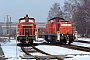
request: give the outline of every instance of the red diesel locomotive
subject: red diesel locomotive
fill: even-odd
[[[35,35],[36,27],[36,23],[34,18],[29,18],[27,14],[24,18],[20,18],[18,21],[17,35],[17,40],[23,44],[25,43],[32,44],[33,44],[33,40],[35,40]]]
[[[75,35],[73,33],[72,28],[73,30],[72,26],[72,22],[68,21],[66,21],[62,18],[56,17],[54,18],[53,18],[49,20],[48,21],[46,25],[46,31],[45,31],[41,34],[39,35],[43,37],[44,37],[47,42],[52,43],[56,43],[65,44],[69,44],[73,42],[75,38]]]

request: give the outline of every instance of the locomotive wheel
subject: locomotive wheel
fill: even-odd
[[[31,39],[29,43],[29,44],[33,45],[33,39]]]
[[[51,36],[52,44],[56,44],[56,41],[55,36]]]
[[[17,41],[20,41],[19,38],[20,37],[17,37]]]
[[[63,35],[62,37],[61,35],[60,44],[66,44],[66,39]]]
[[[67,45],[66,44],[66,39],[64,39],[63,44]]]

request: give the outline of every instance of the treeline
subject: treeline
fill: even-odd
[[[48,18],[46,19],[49,19],[53,17],[62,17],[67,20],[72,21],[75,28],[78,32],[79,34],[84,35],[90,35],[90,30],[89,25],[90,27],[90,0],[67,0],[64,2],[64,6],[60,6],[60,4],[55,2],[50,8],[48,15]]]

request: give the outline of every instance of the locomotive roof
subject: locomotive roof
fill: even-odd
[[[36,20],[33,18],[29,18],[27,13],[26,16],[23,18],[18,19],[21,20],[28,18],[29,19]]]
[[[47,21],[52,20],[58,18],[64,20],[66,20],[64,18],[56,17],[50,19]]]
[[[68,21],[67,21],[63,18],[57,17],[55,17],[48,20],[49,21],[57,18],[61,19],[61,22],[70,22]]]
[[[22,20],[26,18],[25,16],[24,18],[20,18],[19,20]],[[33,18],[29,18],[28,16],[28,19],[36,20]]]

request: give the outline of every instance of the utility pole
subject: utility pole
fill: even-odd
[[[5,17],[4,18],[4,26],[6,26]],[[7,32],[3,33],[4,38],[5,37],[5,33]],[[6,27],[4,27],[4,30],[6,30]]]
[[[10,25],[8,26],[10,26],[9,31],[9,40],[10,42],[11,30],[11,16],[10,19],[10,23],[9,21]]]

